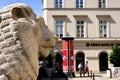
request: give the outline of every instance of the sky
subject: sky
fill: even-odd
[[[0,0],[0,8],[1,8],[10,4],[19,3],[26,3],[27,4],[33,9],[34,13],[35,13],[40,16],[43,16],[42,4],[42,0]]]

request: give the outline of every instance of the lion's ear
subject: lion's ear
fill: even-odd
[[[24,11],[24,9],[18,7],[14,7],[16,8],[13,8],[11,12],[12,14],[12,18],[16,20],[20,18],[25,18],[26,17]]]

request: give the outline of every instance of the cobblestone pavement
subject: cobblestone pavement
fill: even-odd
[[[107,77],[106,73],[101,73],[99,74],[95,74],[95,78],[87,77],[79,77],[79,75],[75,75],[77,76],[73,78],[68,78],[68,80],[120,80],[120,77],[116,78],[111,78]],[[42,80],[66,80],[66,78],[41,78],[43,79],[39,79]]]
[[[113,79],[109,78],[95,78],[94,80],[120,80],[120,78],[111,78]],[[88,78],[74,78],[70,79],[67,80],[92,80],[94,79]]]
[[[69,80],[120,80],[120,76],[119,78],[111,78],[107,77],[105,73],[100,73],[102,74],[95,74],[95,78],[87,77],[83,77],[81,78],[77,76],[78,77],[72,78],[67,79]]]

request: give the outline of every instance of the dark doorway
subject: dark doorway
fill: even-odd
[[[106,71],[108,68],[108,54],[106,53],[101,53],[99,57],[99,65],[100,71]]]
[[[56,78],[65,78],[66,77],[64,73],[63,74],[62,61],[62,55],[59,53],[56,54],[55,63],[54,76]]]
[[[80,63],[81,61],[84,66],[85,56],[82,52],[79,53],[77,53],[76,58],[76,71],[79,71],[78,66],[79,62]]]
[[[60,68],[62,68],[62,55],[58,53],[57,52],[55,60],[55,64],[59,65]]]

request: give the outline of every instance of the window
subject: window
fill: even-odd
[[[56,35],[59,37],[63,37],[63,27],[64,21],[62,20],[57,20],[55,21],[56,27]]]
[[[76,24],[77,22],[77,38],[85,37],[84,36],[84,26],[85,22],[82,20],[77,20]]]
[[[76,0],[76,8],[83,8],[83,0]]]
[[[55,0],[55,7],[58,8],[62,8],[62,0]]]
[[[100,37],[107,37],[107,21],[105,20],[100,20],[99,23],[99,29]]]
[[[111,34],[110,30],[111,31],[110,27],[110,23],[111,15],[96,15],[96,16],[98,19],[98,27],[99,25],[98,30],[98,37],[105,37],[103,38],[107,37],[111,37],[111,36],[110,32]]]
[[[106,8],[106,0],[99,0],[99,8]]]

